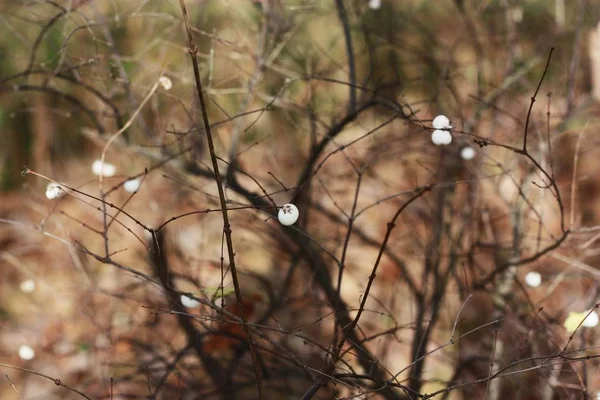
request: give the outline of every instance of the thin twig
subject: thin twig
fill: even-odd
[[[356,108],[356,65],[354,57],[354,53],[351,34],[347,14],[343,0],[335,0],[339,18],[341,22],[344,33],[346,47],[346,51],[348,60],[349,76],[350,83],[349,88],[349,99],[348,112],[349,114],[353,113]]]
[[[182,11],[188,39],[189,49],[188,49],[192,62],[197,91],[203,118],[207,142],[213,168],[214,176],[217,186],[222,211],[223,225],[223,230],[225,235],[232,278],[241,317],[244,323],[244,329],[248,339],[248,344],[254,365],[254,369],[257,381],[257,389],[259,399],[263,400],[262,383],[256,352],[249,327],[245,324],[246,319],[242,302],[242,295],[238,280],[237,271],[233,246],[231,225],[230,225],[221,175],[219,171],[218,162],[215,150],[205,101],[202,88],[197,57],[198,49],[193,40],[191,26],[185,5],[184,0],[180,0],[180,6]]]
[[[575,219],[575,205],[577,185],[577,173],[581,142],[585,131],[585,127],[583,130],[579,132],[576,144],[575,152],[573,162],[573,167],[571,188],[570,211],[570,220],[569,224],[570,228],[574,227]]]
[[[418,190],[416,194],[414,195],[399,208],[391,220],[387,224],[387,228],[385,236],[381,245],[379,253],[373,267],[356,316],[349,326],[344,329],[345,333],[338,345],[338,349],[342,348],[348,336],[348,332],[353,330],[356,326],[365,308],[366,302],[369,296],[370,290],[376,276],[377,270],[390,238],[397,219],[400,215],[408,206],[427,192],[431,190],[431,186],[427,186]]]
[[[547,62],[541,78],[534,94],[531,98],[531,102],[528,111],[524,131],[524,135],[522,151],[527,153],[527,144],[528,130],[530,118],[532,111],[533,106],[536,100],[536,97],[538,93],[544,79],[548,71],[550,62],[554,49],[554,47],[552,47],[548,56]]]
[[[13,382],[12,381],[9,377],[8,374],[5,374],[5,377],[9,382],[11,386],[15,392],[18,397],[19,400],[22,400],[22,398]]]
[[[454,337],[459,319],[460,315],[462,312],[468,301],[474,296],[471,292],[464,301],[461,306],[454,321],[454,322],[451,334],[450,341],[452,343],[454,343],[455,337]]]
[[[489,365],[489,371],[488,376],[489,378],[486,385],[486,389],[485,393],[484,400],[486,400],[489,392],[490,384],[492,380],[491,379],[493,373],[495,361],[495,358],[497,342],[498,330],[494,330],[494,341],[492,353],[491,358]],[[497,394],[492,394],[492,398],[495,399],[497,398]]]
[[[35,371],[20,367],[0,363],[0,367],[2,367],[16,370],[39,376],[49,380],[53,382],[56,386],[60,386],[65,388],[71,391],[88,400],[92,400],[92,398],[87,396],[82,392],[70,386],[65,384],[58,378],[54,378],[50,376]]]

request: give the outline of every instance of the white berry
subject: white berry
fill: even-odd
[[[136,193],[139,188],[141,183],[141,179],[139,178],[135,178],[137,179],[132,179],[125,182],[123,186],[125,191],[129,193]]]
[[[369,3],[369,8],[373,10],[379,9],[381,6],[381,0],[370,0]]]
[[[452,141],[452,136],[450,132],[445,130],[441,130],[437,129],[432,132],[431,138],[432,142],[436,145],[447,145],[451,143]]]
[[[592,328],[598,325],[600,319],[598,315],[595,311],[592,311],[583,322],[581,326]]]
[[[21,345],[19,348],[18,353],[20,358],[27,361],[31,360],[35,357],[35,353],[34,349],[27,345]]]
[[[539,287],[542,282],[542,277],[540,273],[535,271],[530,271],[532,272],[528,272],[525,276],[525,283],[530,287],[534,288]]]
[[[295,205],[291,204],[286,204],[281,207],[278,213],[278,217],[279,221],[282,225],[288,226],[292,225],[297,221],[299,217],[299,213],[298,209]]]
[[[461,157],[465,160],[472,160],[475,156],[476,152],[475,151],[472,147],[466,146],[468,147],[464,147],[461,151]]]
[[[29,279],[20,283],[20,288],[22,292],[27,293],[32,293],[35,289],[35,283],[33,280]]]
[[[200,304],[200,302],[192,298],[185,295],[181,295],[180,299],[183,306],[187,308],[195,308],[199,306]]]
[[[446,116],[442,115],[437,115],[434,119],[432,123],[433,128],[438,129],[451,129],[452,127],[449,120]]]
[[[163,88],[168,91],[169,90],[171,89],[173,85],[171,80],[167,77],[165,76],[161,76],[159,79],[159,81]]]
[[[116,169],[114,165],[104,162],[103,164],[101,160],[95,160],[92,165],[92,171],[95,175],[99,176],[101,175],[105,177],[110,177],[115,175],[116,171]]]
[[[60,197],[65,194],[65,192],[61,186],[60,184],[52,182],[51,182],[47,185],[45,194],[48,199],[52,200]]]

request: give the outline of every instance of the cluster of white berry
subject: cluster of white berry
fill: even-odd
[[[434,118],[432,122],[432,126],[434,130],[431,135],[432,142],[436,145],[449,145],[452,141],[453,138],[450,130],[454,127],[450,123],[449,118],[444,115],[439,115]],[[460,154],[462,159],[467,160],[472,160],[476,154],[475,149],[469,146],[464,146],[461,150]]]
[[[104,163],[100,160],[95,160],[92,164],[92,173],[97,176],[110,177],[114,176],[116,173],[116,167],[112,164],[105,162]],[[57,199],[65,195],[66,191],[60,183],[51,182],[46,186],[46,190],[45,194],[48,199],[52,200]],[[126,192],[131,193],[137,192],[141,184],[141,178],[128,179],[123,183],[123,187]]]
[[[449,145],[452,141],[452,136],[449,130],[453,128],[451,127],[449,119],[443,115],[439,115],[435,117],[432,123],[434,130],[431,135],[432,142],[436,145]]]

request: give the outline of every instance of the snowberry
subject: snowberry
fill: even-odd
[[[101,160],[95,160],[92,165],[92,171],[95,175],[99,176],[101,175],[105,177],[110,177],[115,175],[116,171],[116,169],[114,165],[104,162],[103,164]]]
[[[167,91],[171,89],[173,85],[171,80],[167,77],[166,76],[162,76],[159,78],[159,82],[166,91],[167,89]]]
[[[598,315],[595,311],[592,311],[587,317],[582,324],[582,326],[591,328],[597,326],[600,320],[600,319]]]
[[[468,147],[464,147],[461,151],[461,157],[465,160],[472,160],[475,156],[476,152],[475,151],[472,147],[466,146]]]
[[[452,140],[452,135],[447,131],[443,131],[446,132],[445,140],[446,141],[442,144],[447,145],[451,144]]]
[[[528,272],[525,276],[525,283],[530,287],[535,288],[540,286],[542,282],[542,277],[540,273],[535,271],[530,271],[532,272]]]
[[[452,141],[452,136],[450,132],[445,130],[444,130],[437,129],[432,132],[431,138],[432,142],[436,145],[447,145],[451,143]]]
[[[433,128],[438,129],[451,129],[452,127],[449,120],[446,116],[442,115],[437,115],[434,119],[432,123]]]
[[[26,345],[21,345],[19,348],[18,353],[20,358],[27,361],[32,360],[35,356],[35,351],[30,346]]]
[[[123,186],[125,191],[129,193],[136,193],[139,188],[141,183],[141,179],[139,178],[135,178],[137,179],[132,179],[125,182]]]
[[[187,308],[195,308],[199,306],[200,304],[200,302],[192,298],[185,295],[181,295],[180,299],[183,306]]]
[[[278,216],[279,222],[283,225],[288,226],[293,225],[297,221],[299,217],[299,213],[298,209],[295,205],[291,204],[286,204],[279,209]]]
[[[35,283],[33,280],[29,279],[22,282],[21,281],[20,287],[21,291],[25,293],[32,293],[35,289]]]
[[[48,199],[52,200],[60,197],[65,194],[65,192],[59,183],[51,182],[47,185],[45,194]]]
[[[369,3],[369,8],[373,10],[379,9],[381,6],[381,0],[370,0]]]
[[[563,325],[568,332],[574,332],[581,322],[582,327],[592,328],[598,325],[600,319],[596,311],[592,311],[588,316],[588,312],[580,312],[582,313],[574,312],[570,312]]]

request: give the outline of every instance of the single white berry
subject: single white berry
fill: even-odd
[[[369,8],[373,10],[379,9],[381,6],[381,0],[370,0],[369,3]]]
[[[563,325],[568,332],[573,332],[581,325],[582,327],[591,328],[596,327],[600,321],[599,316],[594,309],[591,313],[585,312],[570,312],[565,321]]]
[[[21,291],[25,293],[32,293],[35,289],[35,283],[33,280],[29,279],[22,282],[21,281],[20,287]]]
[[[182,294],[180,299],[183,306],[187,308],[195,308],[199,306],[200,304],[200,302],[192,298]]]
[[[125,191],[129,193],[135,193],[139,189],[141,182],[141,178],[135,178],[137,179],[132,179],[125,182],[123,186]]]
[[[282,225],[288,226],[292,225],[297,221],[299,217],[299,213],[298,209],[295,205],[291,204],[286,204],[281,207],[278,213],[278,217],[279,221]]]
[[[438,129],[451,129],[452,127],[449,120],[446,116],[442,115],[437,115],[434,119],[432,123],[433,128]]]
[[[48,199],[52,200],[60,197],[65,194],[65,192],[59,183],[51,182],[47,185],[45,194]]]
[[[171,89],[173,85],[171,80],[167,77],[166,76],[162,76],[159,78],[159,82],[166,91],[167,89],[167,91]]]
[[[436,145],[447,145],[451,143],[452,141],[452,136],[450,132],[449,131],[436,129],[432,133],[431,138],[432,142]]]
[[[95,160],[92,165],[92,171],[95,175],[99,176],[101,175],[105,177],[110,177],[115,175],[116,171],[116,167],[113,165],[109,163],[104,162],[103,164],[101,160]]]
[[[600,320],[600,319],[596,311],[592,311],[583,322],[581,326],[592,328],[597,326]]]
[[[31,360],[35,357],[35,353],[34,349],[27,345],[21,345],[19,348],[18,353],[19,357],[24,360]]]
[[[475,151],[472,147],[466,146],[468,147],[464,147],[461,151],[461,157],[465,160],[472,160],[475,156],[476,152]]]
[[[448,145],[451,144],[452,140],[452,136],[449,131],[443,131],[446,133],[445,138],[444,145]]]
[[[540,273],[535,271],[530,271],[532,272],[528,272],[525,276],[525,282],[529,287],[536,288],[540,286],[542,282],[542,277]]]

